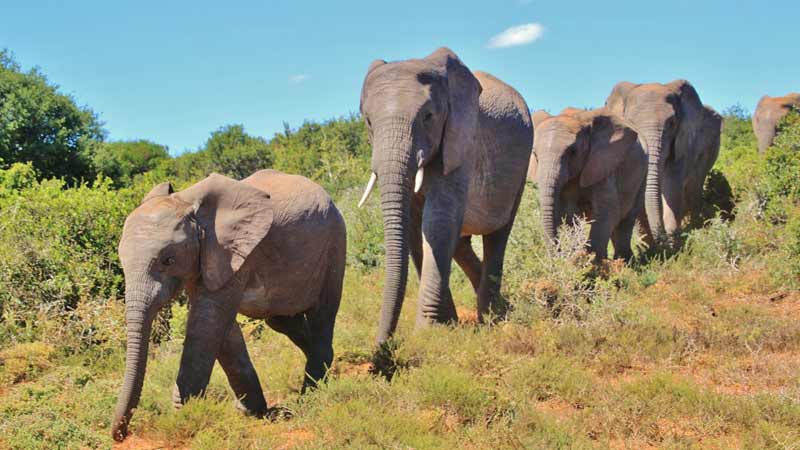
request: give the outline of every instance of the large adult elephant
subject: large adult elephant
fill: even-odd
[[[687,80],[676,80],[666,84],[657,83],[639,84],[620,82],[613,89],[606,102],[607,107],[633,124],[645,144],[649,159],[645,195],[646,220],[650,237],[654,240],[672,242],[684,216],[700,199],[705,178],[718,156],[722,121],[721,116],[710,107],[703,105],[694,87]]]
[[[592,220],[589,237],[590,248],[598,260],[606,258],[609,239],[613,242],[615,257],[628,260],[632,257],[631,240],[636,219],[641,213],[647,167],[647,155],[635,130],[620,117],[603,108],[590,111],[568,108],[555,117],[539,110],[533,115],[535,127],[534,153],[530,160],[528,179],[537,183],[544,230],[550,241],[556,241],[559,224],[564,221],[571,225],[577,215],[584,215]]]
[[[369,68],[362,89],[361,112],[368,127],[372,148],[372,174],[361,204],[366,200],[377,179],[380,186],[385,238],[385,283],[377,342],[383,344],[393,333],[397,324],[406,287],[409,251],[421,278],[417,316],[417,325],[458,320],[449,285],[452,258],[463,268],[477,293],[479,319],[497,305],[505,250],[524,185],[526,170],[531,151],[533,133],[528,107],[517,91],[491,75],[481,72],[471,72],[449,48],[441,48],[424,58],[387,63],[377,59]],[[471,235],[483,235],[483,259],[481,263],[470,244]]]
[[[752,117],[752,126],[758,142],[759,153],[763,154],[770,145],[772,145],[776,132],[776,128],[781,119],[789,113],[792,108],[800,109],[800,93],[791,93],[782,97],[773,97],[765,96],[761,98]]]
[[[193,396],[202,395],[208,383],[215,360],[220,363],[243,409],[259,417],[268,411],[257,375],[249,357],[241,331],[235,320],[237,312],[253,318],[265,319],[270,327],[288,336],[306,355],[304,391],[323,377],[333,358],[332,340],[334,324],[340,301],[345,264],[346,234],[343,220],[330,198],[321,187],[302,177],[264,169],[239,182],[216,173],[177,194],[167,182],[156,186],[127,218],[118,248],[126,283],[127,352],[125,373],[112,424],[113,439],[122,440],[126,436],[133,409],[137,406],[142,390],[152,321],[157,311],[184,288],[189,293],[189,311],[183,351],[173,399],[177,406]]]

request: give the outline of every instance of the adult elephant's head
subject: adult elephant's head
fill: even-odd
[[[631,152],[631,148],[637,141],[638,134],[620,118],[604,108],[593,111],[584,111],[571,108],[554,117],[542,112],[536,112],[534,151],[529,170],[529,178],[537,183],[545,233],[551,241],[556,242],[558,225],[564,220],[571,221],[574,215],[578,213],[578,193],[580,189],[588,188],[608,178],[619,166]]]
[[[377,339],[379,343],[385,342],[395,330],[405,290],[408,265],[408,233],[411,195],[425,188],[425,172],[447,175],[455,171],[467,161],[472,150],[478,112],[478,100],[481,90],[480,84],[470,71],[449,48],[440,48],[426,58],[387,63],[380,60],[373,62],[364,81],[361,98],[361,113],[368,127],[372,149],[372,175],[360,204],[365,202],[377,179],[380,186],[384,225],[386,272],[381,317]]]
[[[776,128],[780,120],[789,113],[792,108],[796,108],[800,109],[800,93],[792,93],[782,97],[773,97],[765,96],[760,99],[752,118],[753,129],[757,139],[759,152],[764,153],[769,146],[772,145],[776,132]]]
[[[662,181],[667,160],[677,161],[687,156],[693,151],[698,134],[698,128],[702,126],[704,114],[704,107],[694,87],[687,80],[676,80],[667,84],[654,83],[640,84],[621,82],[616,85],[606,102],[606,106],[613,112],[620,115],[633,124],[637,130],[648,152],[648,170],[645,197],[645,208],[650,229],[656,239],[659,240],[674,232],[678,224],[670,223],[665,226],[662,199]]]
[[[269,206],[269,195],[244,183],[216,174],[175,195],[170,183],[159,184],[145,197],[141,205],[129,215],[126,220],[118,250],[125,277],[125,287],[127,346],[125,373],[112,423],[112,437],[120,442],[127,434],[132,411],[138,404],[144,379],[151,326],[156,313],[185,287],[191,290],[202,284],[203,289],[214,292],[226,285],[240,268],[248,255],[266,235],[272,222],[272,211]]]

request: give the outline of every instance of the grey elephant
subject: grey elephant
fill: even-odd
[[[215,174],[176,194],[168,182],[156,186],[126,220],[119,247],[126,285],[127,352],[125,373],[112,424],[112,436],[119,441],[126,436],[133,409],[137,406],[143,385],[151,324],[158,310],[185,288],[189,297],[189,311],[184,344],[174,397],[177,406],[193,396],[202,395],[208,383],[215,360],[220,363],[242,407],[250,414],[263,415],[268,410],[258,377],[249,358],[241,330],[235,319],[238,313],[265,320],[270,327],[288,336],[306,355],[304,390],[321,379],[332,362],[334,324],[340,301],[345,264],[346,236],[343,219],[330,198],[321,187],[304,178],[264,169],[241,181]]]
[[[420,279],[417,325],[458,320],[449,285],[452,258],[464,269],[477,295],[477,307],[480,321],[490,311],[497,311],[505,248],[524,186],[525,175],[532,144],[532,126],[528,106],[516,90],[491,75],[472,71],[448,48],[439,48],[427,57],[388,63],[379,59],[370,65],[363,85],[360,106],[372,144],[372,174],[361,202],[365,202],[377,180],[380,186],[385,248],[385,279],[382,308],[377,339],[379,344],[385,342],[395,331],[406,287],[409,251],[413,259]],[[479,260],[469,243],[472,235],[483,236],[483,260]]]
[[[700,199],[705,178],[716,160],[719,151],[722,117],[710,107],[703,105],[694,87],[687,80],[676,80],[666,84],[655,83],[639,84],[620,82],[613,89],[606,102],[606,106],[613,112],[621,116],[635,127],[648,153],[648,170],[645,192],[646,231],[652,241],[674,243],[675,235],[688,211],[695,207]]]
[[[603,108],[590,111],[568,108],[555,117],[541,110],[534,114],[535,131],[534,150],[529,166],[528,179],[537,183],[544,230],[550,241],[556,241],[558,225],[563,221],[571,223],[575,216],[581,214],[592,220],[589,238],[590,246],[597,259],[606,259],[609,239],[613,242],[615,257],[628,260],[632,257],[631,240],[635,222],[643,208],[643,200],[648,158],[636,131],[620,117]]]
[[[791,93],[782,97],[773,97],[765,96],[761,98],[752,117],[752,126],[758,142],[759,153],[764,153],[768,147],[772,145],[774,139],[776,134],[776,128],[781,119],[787,115],[793,107],[800,110],[800,93]]]

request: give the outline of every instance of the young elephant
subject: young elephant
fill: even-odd
[[[535,127],[534,152],[530,161],[528,179],[538,184],[544,229],[549,239],[555,242],[559,223],[565,219],[569,224],[577,214],[584,214],[593,220],[590,233],[590,245],[598,260],[606,258],[609,237],[613,242],[616,257],[628,260],[633,256],[630,243],[635,222],[642,209],[647,166],[647,156],[634,130],[619,117],[604,108],[588,111],[567,108],[559,116],[551,116],[542,110],[533,115]]]
[[[219,361],[242,407],[250,414],[264,415],[267,408],[258,377],[249,358],[241,331],[235,319],[237,312],[253,318],[265,319],[270,327],[288,336],[307,356],[304,390],[323,377],[333,358],[332,340],[335,320],[340,301],[345,264],[346,237],[344,220],[323,188],[304,178],[264,169],[239,182],[216,173],[177,194],[167,182],[156,186],[127,218],[119,247],[126,283],[127,356],[125,374],[112,424],[114,439],[124,440],[133,409],[137,406],[143,383],[152,321],[158,310],[185,288],[189,295],[189,316],[174,398],[179,405],[190,397],[202,395],[208,383],[215,360]]]

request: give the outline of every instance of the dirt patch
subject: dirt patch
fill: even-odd
[[[281,436],[285,441],[285,443],[277,447],[276,450],[289,450],[309,442],[315,439],[315,434],[309,430],[298,428],[297,429],[291,430],[281,434]]]
[[[333,374],[337,375],[352,376],[361,375],[365,375],[370,374],[373,368],[373,364],[369,362],[358,363],[338,362],[334,366],[332,370]]]
[[[477,311],[475,310],[463,307],[457,307],[456,309],[459,320],[459,323],[464,324],[468,324],[473,325],[478,323]]]
[[[190,448],[180,444],[179,445],[169,444],[163,441],[149,439],[135,435],[129,435],[123,442],[115,444],[112,448],[116,450],[180,450],[187,449]]]
[[[560,398],[550,398],[550,399],[537,403],[536,407],[540,412],[544,413],[558,421],[566,420],[573,416],[579,409],[572,404]]]

